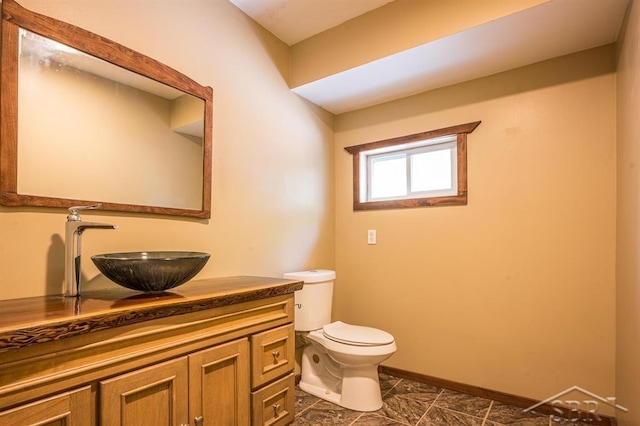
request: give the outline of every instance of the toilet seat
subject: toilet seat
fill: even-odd
[[[385,331],[369,327],[352,325],[339,321],[337,321],[323,326],[323,334],[326,338],[339,343],[356,346],[378,346],[390,344],[394,342],[393,336]]]

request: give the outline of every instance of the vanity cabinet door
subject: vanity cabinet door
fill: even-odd
[[[189,423],[188,416],[188,364],[187,357],[182,357],[177,359],[138,370],[100,382],[100,426],[173,426]]]
[[[202,425],[211,426],[249,426],[250,417],[249,350],[248,338],[243,338],[189,355],[189,368],[190,398],[189,407],[191,424],[198,426]]]
[[[89,386],[34,402],[29,404],[6,411],[0,413],[0,425],[5,426],[23,426],[28,425],[51,426],[83,426],[93,424],[91,406],[91,388]]]

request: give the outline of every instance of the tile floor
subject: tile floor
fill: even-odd
[[[590,424],[566,421],[558,423],[549,416],[526,413],[520,408],[486,399],[390,376],[381,373],[380,380],[383,397],[383,406],[379,411],[364,413],[346,409],[308,394],[296,387],[296,416],[293,425],[298,426],[313,425],[352,426],[429,426],[498,426],[507,425],[530,426],[585,425]]]

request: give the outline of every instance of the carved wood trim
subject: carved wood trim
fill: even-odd
[[[181,298],[178,291],[160,296],[146,295],[152,302],[155,297],[161,297],[160,302],[146,305],[144,294],[126,291],[117,294],[139,295],[138,299],[116,299],[105,305],[105,309],[100,309],[92,313],[76,315],[73,303],[81,303],[79,299],[59,297],[24,299],[0,301],[1,312],[10,317],[13,312],[27,314],[21,308],[33,303],[37,304],[40,299],[54,309],[56,300],[63,305],[60,309],[72,309],[70,313],[60,320],[52,320],[42,323],[30,324],[18,323],[16,327],[0,328],[0,353],[30,346],[123,326],[142,323],[148,321],[233,305],[241,303],[289,294],[302,288],[303,283],[294,281],[245,277],[194,281],[188,285],[194,289],[208,289],[213,294],[185,299]],[[215,293],[216,282],[226,287],[237,283],[238,289],[234,292]],[[242,290],[242,284],[248,285],[252,282],[257,283],[254,287]],[[117,307],[117,303],[122,303],[123,307]],[[185,295],[190,290],[184,289]],[[0,314],[0,325],[2,319]]]

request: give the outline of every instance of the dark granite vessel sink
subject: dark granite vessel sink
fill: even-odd
[[[107,278],[124,287],[144,292],[159,292],[173,288],[185,283],[194,277],[204,266],[210,257],[209,253],[174,251],[157,251],[155,252],[135,252],[103,254],[92,256],[92,260],[97,267]]]

